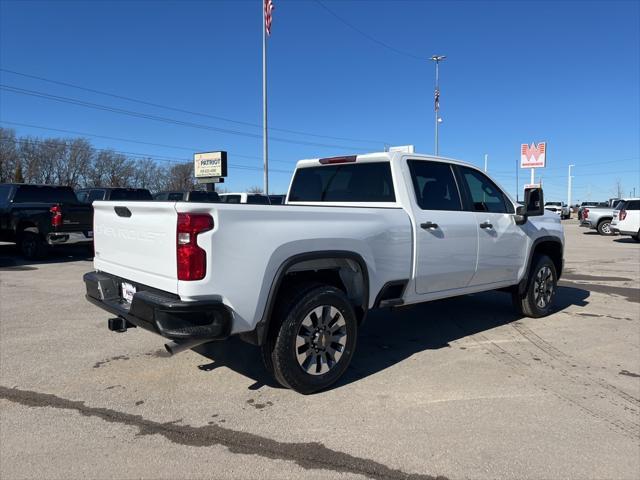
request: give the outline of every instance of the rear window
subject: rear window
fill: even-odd
[[[185,195],[181,192],[170,192],[166,194],[166,199],[169,201],[182,201],[184,196]]]
[[[224,195],[219,197],[222,203],[228,203],[239,204],[241,201],[241,196],[239,195]]]
[[[144,201],[153,199],[151,194],[148,190],[142,189],[131,190],[129,189],[116,189],[111,191],[110,195],[110,199],[115,201],[120,200],[133,200]]]
[[[395,202],[395,198],[389,162],[376,162],[374,163],[354,163],[302,168],[297,170],[294,178],[289,196],[289,201],[316,202]]]
[[[13,200],[16,203],[78,203],[78,200],[73,190],[69,187],[40,186],[30,185],[23,185],[18,187]]]
[[[220,202],[220,197],[216,192],[196,191],[191,191],[189,197],[189,201],[194,202]]]
[[[270,202],[268,197],[263,195],[248,195],[247,199],[247,203],[250,204],[270,205]]]

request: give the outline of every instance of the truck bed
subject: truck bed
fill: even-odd
[[[126,279],[134,278],[139,283],[178,295],[184,302],[217,298],[235,311],[234,332],[251,329],[264,306],[265,299],[278,270],[285,261],[293,256],[313,252],[342,251],[357,252],[365,261],[369,269],[369,305],[373,304],[376,294],[387,281],[410,278],[412,261],[412,230],[409,215],[401,208],[294,206],[275,207],[258,205],[206,204],[178,202],[98,202],[94,204],[95,226],[95,269]],[[214,229],[198,235],[198,245],[207,252],[206,277],[198,281],[178,281],[176,266],[176,237],[178,212],[210,214],[214,220]]]

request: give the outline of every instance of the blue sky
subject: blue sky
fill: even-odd
[[[313,0],[274,0],[273,32],[269,42],[269,112],[273,138],[270,149],[272,191],[285,192],[296,159],[381,150],[385,144],[414,144],[419,152],[433,152],[433,64],[425,59],[437,52],[449,56],[441,68],[441,105],[440,154],[482,165],[484,153],[489,154],[489,170],[511,193],[515,193],[515,172],[521,142],[548,141],[548,167],[542,172],[547,200],[566,200],[567,164],[574,164],[574,201],[611,198],[617,178],[621,180],[625,195],[635,187],[640,196],[640,3],[635,1],[567,2],[399,1],[322,1],[332,12],[370,37],[345,24]],[[159,146],[88,136],[97,147],[158,156],[165,160],[190,159],[193,151],[227,149],[231,170],[226,186],[235,191],[261,184],[261,0],[173,2],[0,1],[0,68],[230,120],[234,122],[159,108],[0,71],[0,84],[200,125],[196,128],[74,105],[0,90],[0,121],[21,135],[74,136],[66,133],[23,126],[18,123],[165,145]],[[520,171],[520,186],[528,179],[529,171]],[[284,129],[319,135],[301,135]]]

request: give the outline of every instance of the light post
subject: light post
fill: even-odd
[[[435,123],[435,155],[437,156],[439,153],[439,142],[438,133],[439,125],[442,121],[439,115],[439,100],[440,96],[439,83],[439,63],[445,60],[447,56],[441,55],[432,55],[431,60],[435,62],[435,86],[434,101]]]
[[[572,181],[571,169],[576,165],[570,164],[568,167],[568,191],[567,196],[568,200],[567,202],[569,209],[571,209],[571,205]]]

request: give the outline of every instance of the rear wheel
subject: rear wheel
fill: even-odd
[[[633,238],[636,242],[640,242],[640,229],[635,236]]]
[[[272,372],[279,383],[300,393],[309,394],[326,388],[339,379],[347,368],[355,351],[357,331],[357,319],[353,308],[345,294],[337,288],[326,284],[307,289],[293,298],[282,312],[281,322],[263,348],[263,359],[266,353],[270,357],[265,363]]]
[[[554,263],[547,255],[536,255],[534,258],[533,267],[530,272],[526,291],[521,295],[517,289],[512,293],[513,302],[518,312],[528,317],[537,318],[546,316],[551,312],[557,288],[557,275]]]
[[[20,236],[18,245],[22,255],[27,259],[31,260],[44,258],[47,253],[47,246],[46,244],[40,235],[32,232],[23,232]]]
[[[611,224],[611,220],[605,219],[607,220],[601,220],[597,225],[597,231],[602,235],[609,236],[613,234],[610,224]]]

